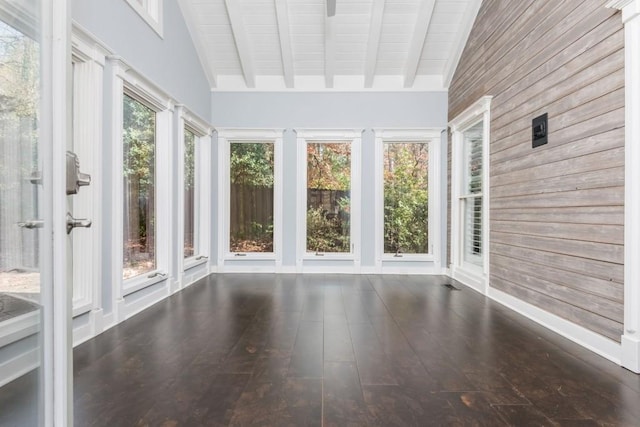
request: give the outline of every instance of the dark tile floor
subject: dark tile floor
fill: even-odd
[[[443,277],[392,276],[282,275],[213,275],[74,350],[76,426],[197,426],[201,425],[324,426],[374,425],[387,426],[487,425],[640,426],[640,377],[595,355],[466,288],[454,290],[442,285],[451,281]]]

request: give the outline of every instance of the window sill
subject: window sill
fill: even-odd
[[[355,255],[352,253],[306,253],[303,257],[303,261],[318,260],[330,260],[351,261],[355,261]]]
[[[390,254],[384,254],[381,260],[383,262],[434,262],[435,260],[434,255],[424,254],[402,254],[398,256]]]
[[[208,257],[199,255],[199,256],[190,257],[184,259],[184,266],[183,271],[186,272],[186,271],[199,266],[207,263],[208,261]]]
[[[149,273],[125,280],[123,284],[123,297],[139,291],[143,289],[154,285],[167,280],[168,279],[168,275],[162,271],[157,270]]]
[[[223,261],[245,261],[249,260],[270,261],[276,261],[276,255],[273,253],[253,253],[248,252],[244,253],[229,253],[224,256]]]

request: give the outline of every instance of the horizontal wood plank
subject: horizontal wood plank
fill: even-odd
[[[624,32],[619,12],[603,7],[602,1],[563,2],[541,1],[529,4],[504,0],[492,0],[482,6],[449,91],[450,120],[484,95],[493,96],[491,108],[488,198],[489,204],[489,258],[492,286],[619,342],[622,327],[624,255],[624,172],[625,111],[624,88]],[[548,144],[532,149],[531,119],[544,113],[548,114]]]
[[[491,231],[490,239],[491,243],[500,243],[513,246],[546,251],[553,253],[563,254],[616,264],[623,265],[624,255],[624,247],[620,245],[564,239],[506,233]]]
[[[622,286],[624,277],[624,268],[622,265],[590,259],[581,258],[569,255],[549,252],[541,250],[520,247],[491,242],[490,250],[491,254],[507,256],[517,260],[531,262],[543,266],[548,266],[567,271],[579,274],[587,272],[589,276],[599,278],[606,281],[615,282]]]

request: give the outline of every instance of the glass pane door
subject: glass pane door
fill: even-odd
[[[4,397],[13,396],[11,409],[0,411],[0,425],[37,425],[40,417],[39,403],[41,393],[39,368],[41,359],[40,332],[41,285],[39,244],[41,237],[40,231],[44,224],[41,210],[42,198],[38,129],[40,74],[40,46],[34,24],[37,15],[32,10],[33,22],[23,22],[12,16],[8,9],[0,17],[0,263],[0,338],[5,334],[4,340],[0,339],[0,366],[13,367],[13,369],[0,369],[0,383]],[[8,4],[0,3],[0,9],[7,8]],[[15,333],[9,334],[15,328]]]
[[[53,78],[53,56],[52,17],[58,1],[44,2],[37,0],[0,0],[0,425],[21,426],[53,425],[54,418],[66,423],[67,417],[57,417],[56,412],[65,412],[69,393],[57,393],[67,390],[66,386],[59,388],[54,380],[53,359],[53,341],[56,346],[56,353],[65,361],[70,351],[54,335],[53,316],[54,293],[52,267],[54,263],[53,196],[64,197],[62,188],[52,191],[54,170],[62,171],[63,165],[54,166],[52,158],[57,140],[53,130],[64,128],[64,108],[58,110],[58,124],[54,125]],[[65,288],[63,283],[55,292],[64,298]],[[53,409],[53,393],[61,410]],[[65,22],[63,10],[57,10],[61,17],[60,22]],[[59,82],[56,89],[65,89],[64,82]],[[63,281],[66,276],[64,272],[56,276]],[[67,105],[63,97],[58,105]],[[64,235],[54,239],[67,239]]]

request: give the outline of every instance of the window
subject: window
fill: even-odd
[[[283,134],[281,130],[266,129],[240,130],[218,130],[219,201],[219,212],[218,271],[246,271],[275,272],[282,266],[282,154]]]
[[[154,31],[161,37],[163,32],[163,10],[162,6],[163,0],[126,0],[127,2]]]
[[[464,260],[482,267],[483,241],[482,237],[483,197],[482,193],[483,187],[483,122],[481,121],[463,132],[464,168],[463,182],[460,201],[463,205],[464,225],[463,239],[464,243]]]
[[[489,235],[488,230],[488,154],[491,97],[484,97],[453,120],[450,124],[452,135],[452,189],[451,230],[452,254],[451,273],[454,278],[484,293],[488,290],[488,276],[489,264],[487,248]]]
[[[196,202],[196,167],[195,163],[196,135],[186,126],[184,132],[184,194],[184,246],[183,257],[188,258],[193,257],[196,253],[195,231],[198,220],[198,212]]]
[[[384,253],[399,256],[403,254],[425,254],[429,252],[429,142],[384,142],[383,152],[384,232]]]
[[[271,142],[232,141],[230,145],[229,203],[229,252],[238,253],[274,253],[274,176],[275,144]]]
[[[306,218],[306,251],[318,253],[351,253],[351,146],[350,142],[315,141],[307,143],[307,195]]]
[[[297,134],[297,178],[296,271],[301,272],[321,272],[329,261],[332,271],[351,273],[359,270],[360,260],[360,178],[361,132],[350,130],[299,130]]]
[[[123,178],[124,198],[123,202],[124,210],[124,241],[123,278],[127,279],[147,273],[157,268],[156,249],[156,175],[155,167],[156,153],[156,112],[135,98],[125,94],[123,105]]]
[[[175,224],[179,229],[178,238],[182,243],[182,256],[178,263],[178,275],[207,262],[210,251],[210,208],[211,192],[210,185],[212,168],[208,167],[211,160],[210,127],[186,108],[181,105],[176,107],[176,114],[179,119],[178,124],[180,131],[178,137],[182,142],[177,149],[180,160],[174,165],[178,169],[179,191],[177,202],[181,209]],[[191,279],[180,277],[183,284],[189,283]]]

